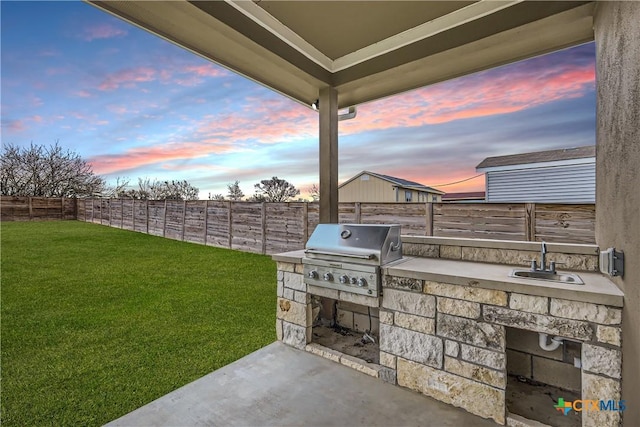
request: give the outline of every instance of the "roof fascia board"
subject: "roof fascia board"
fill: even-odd
[[[433,194],[445,194],[445,192],[426,186],[420,187],[399,185],[397,184],[393,186],[401,189],[414,190],[420,192],[428,193]]]
[[[349,179],[338,186],[338,190],[339,189],[358,178],[359,177],[364,174],[375,175],[374,173],[367,171],[362,171]]]
[[[437,193],[446,194],[443,192],[427,186],[421,185],[420,187],[416,186],[405,185],[398,182],[385,176],[380,175],[376,173],[368,171],[363,171],[341,185],[342,186],[362,175],[366,173],[373,176],[377,178],[391,183],[395,187],[403,189],[408,189],[433,193]]]
[[[333,61],[285,25],[283,24],[272,15],[252,1],[240,0],[223,0],[227,3],[259,25],[266,29],[305,56],[328,71],[333,71]]]
[[[335,72],[340,71],[424,39],[486,16],[519,3],[524,0],[514,0],[497,2],[493,0],[481,0],[474,3],[430,21],[389,37],[378,42],[343,56],[333,61],[330,71]]]
[[[528,169],[542,168],[586,164],[595,164],[595,157],[589,157],[585,158],[571,159],[566,160],[543,162],[525,163],[509,165],[479,168],[475,169],[480,172],[487,172],[506,171]]]

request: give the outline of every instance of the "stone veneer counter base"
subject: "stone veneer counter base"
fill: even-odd
[[[519,426],[540,424],[507,412],[507,330],[519,330],[518,334],[542,333],[562,337],[579,345],[580,351],[575,357],[581,360],[578,389],[582,401],[603,399],[613,402],[620,401],[622,348],[621,331],[623,293],[606,277],[598,273],[598,248],[592,245],[549,245],[548,259],[560,263],[580,276],[585,285],[573,285],[508,277],[513,268],[526,268],[529,259],[538,257],[531,242],[492,242],[455,239],[403,238],[403,261],[383,268],[382,293],[379,299],[304,284],[301,251],[273,255],[277,265],[277,305],[276,336],[285,344],[312,352],[386,381],[421,393],[502,425]],[[379,309],[379,364],[370,364],[312,342],[313,300],[316,296]],[[582,411],[582,427],[619,427],[623,415],[616,411]],[[551,403],[537,410],[555,411]]]

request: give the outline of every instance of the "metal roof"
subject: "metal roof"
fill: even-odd
[[[88,0],[95,6],[308,106],[318,98],[320,89],[333,86],[337,91],[339,108],[344,108],[445,80],[593,40],[593,1],[529,1],[515,0],[493,1],[289,1],[261,0],[189,1],[185,0],[155,1],[140,0],[114,1]]]
[[[484,159],[476,168],[478,170],[489,168],[514,165],[551,162],[596,157],[595,145],[586,146],[571,148],[516,154],[511,155],[490,157]]]
[[[435,194],[444,194],[444,192],[413,181],[403,179],[391,176],[368,171],[363,171],[338,186],[340,188],[359,177],[365,174],[371,175],[387,181],[401,188],[412,189],[420,191],[424,191]]]
[[[467,192],[445,193],[442,197],[442,201],[461,200],[461,201],[468,200],[476,200],[480,199],[485,200],[486,194],[483,190],[478,192]]]

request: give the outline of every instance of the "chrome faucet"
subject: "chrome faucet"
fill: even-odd
[[[556,274],[556,264],[553,260],[549,264],[549,268],[547,268],[546,258],[547,250],[546,242],[543,241],[541,244],[541,255],[540,266],[538,267],[536,260],[531,260],[531,271],[543,272],[545,273]]]

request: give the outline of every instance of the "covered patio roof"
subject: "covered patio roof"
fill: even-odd
[[[322,87],[333,87],[337,90],[338,108],[344,108],[445,80],[589,41],[593,39],[593,2],[563,1],[482,0],[478,1],[274,1],[270,0],[166,1],[89,1],[95,6],[285,95],[309,107],[317,98]]]
[[[481,0],[477,1],[318,1],[238,0],[192,1],[182,0],[160,1],[135,0],[119,1],[87,0],[97,7],[308,106],[319,100],[319,145],[320,223],[338,223],[338,110],[449,79],[593,40],[594,2],[564,1]]]

